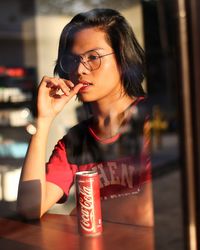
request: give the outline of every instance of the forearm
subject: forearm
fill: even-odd
[[[46,148],[49,130],[53,120],[56,116],[64,107],[73,96],[76,95],[83,84],[77,84],[76,86],[70,81],[63,79],[44,76],[38,88],[37,105],[38,116],[37,123],[37,133],[32,137],[23,166],[19,185],[18,196],[18,208],[19,212],[29,218],[39,218],[54,204],[63,196],[63,190],[57,186],[46,182],[45,173]]]
[[[46,157],[46,148],[48,136],[49,129],[51,124],[51,121],[47,119],[37,119],[37,130],[36,134],[32,136],[22,170],[19,187],[18,194],[18,210],[23,214],[32,217],[40,217],[44,210],[46,191],[45,165]]]

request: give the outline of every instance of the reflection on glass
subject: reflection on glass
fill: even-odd
[[[96,9],[83,13],[78,14],[65,27],[62,32],[59,45],[58,56],[54,72],[60,77],[71,81],[64,80],[62,83],[55,79],[43,79],[49,91],[50,96],[58,102],[63,97],[59,90],[68,96],[76,89],[78,98],[89,111],[88,118],[71,128],[68,132],[58,143],[47,165],[47,181],[56,184],[65,192],[65,200],[74,181],[74,175],[76,171],[95,170],[99,173],[103,216],[104,220],[147,226],[153,226],[153,220],[150,151],[150,129],[148,103],[145,91],[143,89],[145,55],[135,36],[131,27],[120,13],[111,9]],[[68,86],[65,90],[63,82]],[[110,28],[106,29],[109,22]],[[115,35],[117,33],[117,42]],[[72,87],[70,82],[74,83]]]
[[[104,220],[138,225],[153,226],[153,220],[152,191],[150,148],[151,125],[148,116],[148,102],[140,97],[137,101],[133,102],[123,114],[126,118],[118,134],[111,138],[103,140],[96,136],[95,132],[90,128],[88,120],[83,127],[69,132],[67,138],[69,143],[73,140],[78,146],[78,151],[74,148],[69,149],[70,158],[68,158],[71,164],[78,162],[80,172],[88,169],[88,164],[90,169],[98,171],[100,179],[101,197],[102,211]]]

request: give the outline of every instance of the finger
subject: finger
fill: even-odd
[[[58,89],[51,88],[49,94],[50,97],[58,97],[63,95],[63,92]]]
[[[66,79],[60,78],[60,79],[64,81],[64,82],[68,87],[72,88],[76,85],[74,85],[72,81],[71,83],[71,81]]]
[[[61,99],[66,103],[70,101],[72,97],[76,95],[83,86],[83,84],[79,84],[77,85],[72,89],[71,90],[69,95],[64,94],[58,95],[58,92],[56,90],[52,89],[51,90],[51,97],[55,98],[56,99]]]
[[[70,95],[70,91],[74,86],[74,84],[70,81],[64,79],[58,78],[51,78],[51,79],[47,81],[46,87],[57,90],[59,92],[56,94],[64,94],[68,96]]]
[[[70,95],[74,96],[75,95],[76,95],[83,86],[83,85],[84,84],[80,83],[78,84],[70,91]]]
[[[70,81],[62,79],[59,79],[59,83],[58,84],[60,88],[65,95],[69,96],[70,94],[71,89],[74,87],[74,84]]]
[[[67,102],[71,99],[71,98],[77,94],[81,87],[83,87],[83,84],[80,84],[76,85],[72,90],[71,88],[70,93],[67,97],[67,95],[63,95],[59,97],[63,99]],[[58,98],[56,94],[55,93],[54,98],[56,95],[56,98]]]
[[[53,78],[45,78],[44,81],[46,84],[46,88],[54,89],[55,91],[60,88],[58,84],[58,80],[57,80]]]

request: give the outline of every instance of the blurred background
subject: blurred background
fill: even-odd
[[[43,75],[52,76],[57,53],[59,36],[64,26],[75,14],[96,7],[114,8],[120,11],[129,21],[140,43],[146,52],[147,65],[146,67],[147,75],[143,84],[149,96],[150,104],[148,108],[151,115],[152,143],[152,157],[153,175],[156,249],[193,249],[197,249],[200,221],[199,217],[200,163],[200,132],[198,87],[200,60],[200,27],[197,16],[200,6],[197,0],[186,1],[179,0],[76,0],[1,0],[0,5],[0,214],[7,215],[14,213],[16,202],[18,183],[22,165],[30,137],[35,132],[34,121],[36,112],[35,107],[37,87]],[[55,120],[49,138],[47,152],[47,160],[55,144],[80,117],[81,104],[74,99]],[[66,213],[67,209],[65,205],[55,205],[50,212]]]

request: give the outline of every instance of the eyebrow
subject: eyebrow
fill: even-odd
[[[99,47],[95,48],[85,52],[86,53],[91,51],[100,50],[105,50],[102,48],[97,48]]]
[[[98,48],[94,48],[84,52],[85,53],[78,54],[72,53],[70,54],[74,55],[78,56],[83,55],[89,52],[101,50],[104,50],[104,48],[96,47]]]

